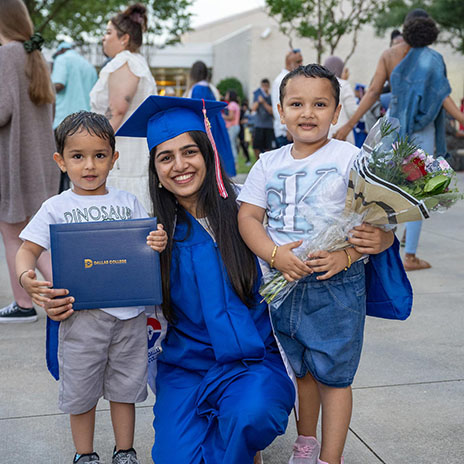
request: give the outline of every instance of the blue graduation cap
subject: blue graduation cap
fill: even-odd
[[[205,120],[203,109],[206,109],[206,116],[211,116],[219,112],[227,106],[224,102],[195,99],[153,95],[146,98],[145,100],[119,129],[116,133],[117,136],[142,137],[146,137],[147,139],[149,150],[162,143],[186,132],[200,130],[206,132]]]
[[[150,151],[159,144],[190,131],[202,131],[206,133],[213,147],[215,155],[215,164],[216,178],[220,194],[223,198],[227,198],[227,193],[222,180],[219,157],[210,128],[210,124],[207,116],[213,116],[225,108],[228,104],[218,101],[153,95],[146,98],[145,100],[116,132],[116,136],[141,137],[146,137],[148,145]]]

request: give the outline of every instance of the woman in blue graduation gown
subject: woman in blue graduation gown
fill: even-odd
[[[286,373],[272,334],[266,304],[261,304],[257,293],[251,307],[247,307],[236,294],[229,279],[216,243],[200,223],[188,213],[177,223],[173,241],[171,268],[171,304],[178,322],[169,326],[162,353],[158,359],[154,428],[156,432],[153,459],[155,463],[181,462],[186,463],[251,463],[256,452],[268,446],[277,435],[284,433],[294,400],[293,386]]]
[[[147,135],[150,152],[150,188],[155,214],[164,226],[170,239],[161,259],[163,290],[163,312],[169,323],[157,364],[155,418],[155,442],[152,453],[155,464],[181,463],[186,464],[251,464],[256,453],[270,444],[278,434],[284,434],[295,397],[294,387],[287,374],[273,336],[266,304],[260,302],[258,291],[260,275],[256,259],[243,242],[238,231],[236,194],[220,165],[206,133],[201,100],[153,96],[148,99],[121,128],[119,134],[128,136]],[[206,102],[208,116],[216,114],[225,106],[220,102]]]

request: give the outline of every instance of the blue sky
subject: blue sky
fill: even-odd
[[[191,10],[194,15],[192,18],[192,26],[195,27],[219,19],[264,5],[264,0],[195,0]]]

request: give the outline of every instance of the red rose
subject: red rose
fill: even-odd
[[[427,174],[424,161],[419,158],[414,158],[409,162],[403,166],[404,173],[408,175],[407,180],[413,182]]]

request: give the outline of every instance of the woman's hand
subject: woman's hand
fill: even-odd
[[[387,232],[380,228],[364,223],[363,224],[354,228],[350,233],[351,235],[348,241],[353,245],[356,251],[362,254],[377,254],[389,248],[393,244],[394,238],[394,234],[392,230]]]
[[[299,247],[302,243],[302,239],[298,241],[292,242],[278,247],[274,259],[274,267],[281,272],[285,279],[290,282],[300,279],[313,272],[306,264],[293,254],[292,250]]]
[[[48,299],[47,295],[49,295],[51,291],[50,287],[52,286],[52,283],[47,281],[38,281],[37,276],[35,271],[31,269],[27,270],[29,271],[24,271],[21,275],[19,281],[20,284],[32,299],[34,303],[41,307],[44,307],[44,302]]]
[[[317,280],[326,280],[343,270],[348,266],[348,259],[344,249],[332,252],[324,251],[318,251],[308,255],[308,259],[305,263],[315,272],[325,272],[325,274],[316,277]]]
[[[66,297],[70,292],[66,289],[49,289],[50,291],[48,294],[49,298],[45,299],[43,306],[49,318],[56,321],[61,321],[67,319],[74,311],[72,308],[72,304],[75,301],[73,297]],[[58,298],[63,297],[65,298]]]
[[[352,129],[347,123],[339,128],[331,137],[339,140],[346,140],[347,136],[348,136]]]
[[[166,248],[168,239],[166,231],[164,231],[164,226],[158,223],[156,231],[151,231],[147,239],[147,245],[151,247],[155,251],[161,253]]]

